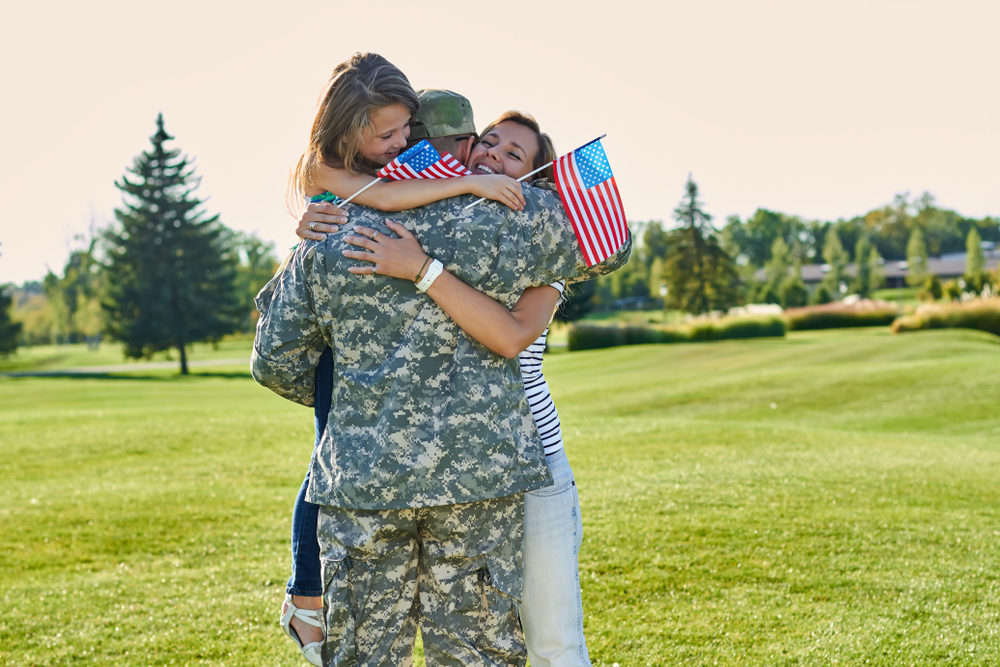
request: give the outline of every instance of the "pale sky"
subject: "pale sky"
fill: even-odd
[[[414,87],[448,87],[471,98],[479,128],[507,108],[533,113],[563,153],[605,132],[604,143],[630,220],[669,220],[690,171],[699,185],[705,208],[721,224],[731,213],[746,218],[758,207],[824,220],[858,215],[889,202],[896,193],[931,191],[940,205],[970,216],[1000,215],[1000,51],[997,46],[1000,3],[993,0],[682,1],[660,0],[546,0],[530,3],[444,2],[345,2],[112,1],[30,3],[22,0],[6,8],[0,34],[0,151],[0,283],[40,279],[48,267],[60,273],[75,235],[109,222],[122,199],[113,184],[148,143],[159,111],[178,147],[195,160],[208,213],[220,213],[223,223],[276,242],[280,254],[293,243],[294,222],[283,203],[288,170],[303,149],[319,93],[335,65],[357,51],[380,52],[407,74]]]

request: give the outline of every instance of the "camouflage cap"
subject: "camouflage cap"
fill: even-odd
[[[410,140],[442,137],[461,134],[476,134],[472,108],[467,98],[450,90],[436,89],[424,89],[417,92],[420,107],[411,122]]]

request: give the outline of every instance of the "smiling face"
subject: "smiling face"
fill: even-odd
[[[519,123],[511,121],[503,121],[491,128],[472,149],[468,166],[474,174],[502,174],[515,178],[523,176],[531,171],[538,151],[538,141],[534,131]]]
[[[410,110],[401,104],[393,104],[376,109],[369,117],[369,125],[362,132],[362,139],[359,151],[364,158],[380,165],[385,165],[396,157],[405,146],[410,133]]]

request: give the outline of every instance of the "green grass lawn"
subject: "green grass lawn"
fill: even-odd
[[[791,333],[784,339],[628,347],[554,355],[546,364],[580,490],[585,529],[581,571],[588,641],[594,665],[996,665],[1000,654],[1000,338],[979,332],[947,330],[892,336],[883,329]],[[287,569],[287,541],[291,504],[310,454],[311,414],[254,386],[243,365],[193,369],[190,378],[161,370],[82,378],[0,378],[0,663],[12,665],[304,664],[275,623]]]
[[[133,366],[140,368],[146,366],[148,361],[159,362],[179,368],[179,356],[175,349],[155,354],[150,360],[125,359],[121,343],[106,342],[91,350],[84,344],[23,346],[7,358],[0,357],[0,373],[12,373],[28,371],[37,371],[41,372],[110,366],[122,367]],[[193,344],[187,350],[189,363],[248,357],[252,336],[241,335],[225,338],[217,344]]]

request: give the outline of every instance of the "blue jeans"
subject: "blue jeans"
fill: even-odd
[[[291,536],[292,573],[286,587],[286,592],[292,595],[318,597],[323,594],[317,530],[319,507],[305,500],[310,477],[310,472],[308,468],[295,502],[292,515]],[[326,427],[332,399],[332,380],[333,366],[331,349],[327,348],[321,356],[316,371],[315,412],[315,443],[318,444]]]
[[[554,482],[551,486],[525,494],[524,521],[524,553],[523,576],[524,586],[520,614],[531,667],[590,666],[590,662],[583,632],[583,616],[578,567],[578,555],[582,539],[582,522],[575,480],[564,450],[547,460]]]

